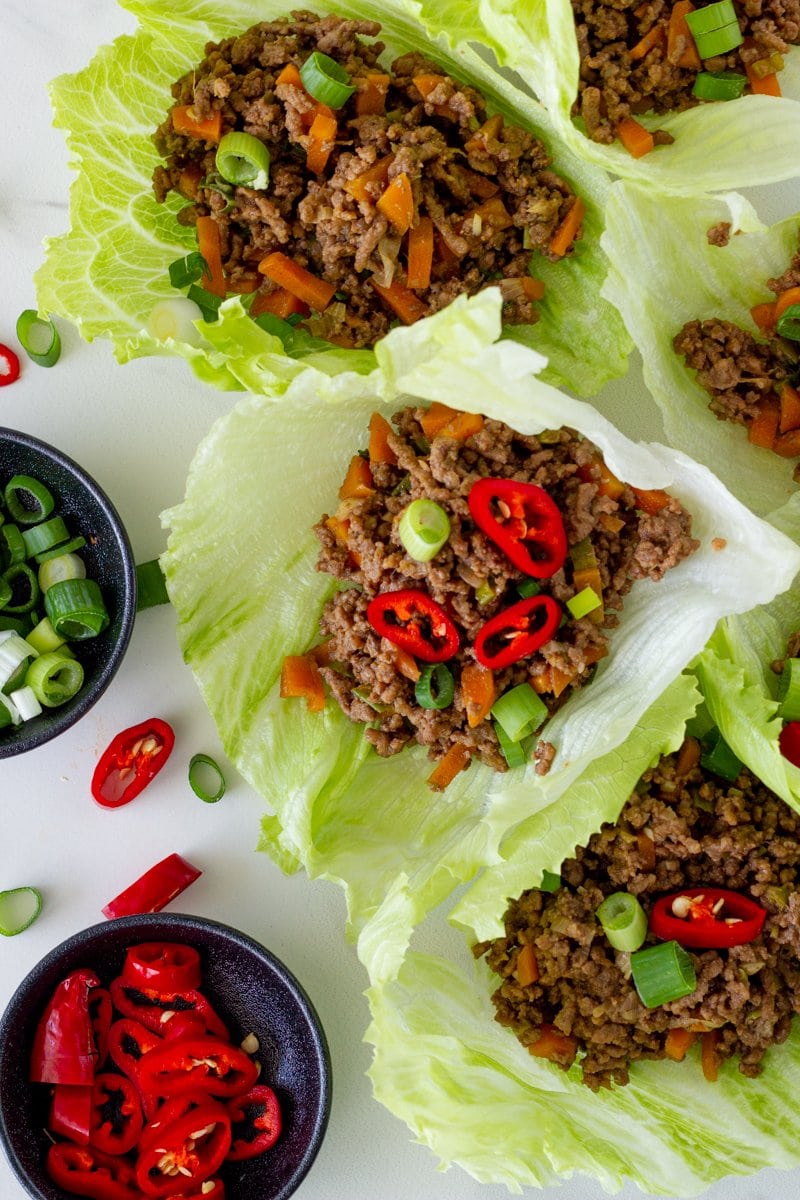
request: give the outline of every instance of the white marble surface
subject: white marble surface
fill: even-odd
[[[329,1038],[333,1062],[334,1098],[328,1136],[311,1172],[296,1194],[304,1200],[498,1200],[506,1189],[482,1186],[455,1168],[442,1174],[432,1153],[413,1142],[407,1128],[373,1100],[365,1073],[371,1053],[362,1041],[368,1018],[364,972],[343,936],[343,901],[334,885],[286,877],[255,849],[262,803],[229,768],[229,791],[217,807],[200,806],[186,785],[185,763],[197,749],[223,757],[211,721],[177,649],[172,612],[166,607],[140,615],[122,671],[100,703],[72,731],[31,755],[0,762],[0,889],[31,883],[44,891],[45,913],[31,930],[0,945],[0,1009],[35,961],[67,935],[101,919],[100,906],[155,861],[176,849],[204,869],[204,877],[185,894],[180,907],[228,922],[263,941],[294,970],[315,1001]],[[21,381],[0,391],[0,422],[51,441],[82,463],[111,494],[127,526],[138,562],[155,556],[164,547],[158,512],[181,499],[187,467],[198,441],[232,398],[196,383],[182,362],[141,360],[119,368],[105,343],[86,345],[62,323],[64,355],[56,370],[44,371],[24,361]],[[35,303],[31,277],[41,258],[41,239],[66,227],[69,175],[62,134],[52,129],[46,82],[56,74],[83,66],[98,45],[132,28],[132,19],[109,0],[74,0],[33,5],[26,0],[3,0],[2,15],[6,116],[0,165],[0,341],[12,343],[17,314]],[[96,757],[115,731],[156,712],[172,721],[178,735],[177,749],[153,790],[127,808],[110,814],[94,805],[87,789]],[[715,1200],[777,1200],[797,1194],[800,1172],[790,1176],[766,1172],[754,1179],[720,1184],[707,1194]],[[628,379],[606,390],[603,398],[611,415],[635,412],[647,433],[655,428],[635,365]],[[798,206],[789,186],[759,198],[769,220]],[[596,1183],[575,1178],[558,1190],[565,1200],[588,1200],[602,1195]],[[23,1190],[0,1157],[0,1200],[19,1200]],[[426,946],[436,950],[457,936],[443,927]]]

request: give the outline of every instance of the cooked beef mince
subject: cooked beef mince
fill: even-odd
[[[570,551],[565,563],[551,578],[539,581],[542,594],[554,597],[563,606],[578,591],[573,578],[573,559],[595,558],[602,582],[602,608],[576,621],[564,606],[565,625],[535,653],[493,673],[496,696],[521,683],[531,683],[551,713],[591,677],[596,663],[609,653],[607,630],[617,625],[625,596],[636,579],[658,579],[699,546],[691,536],[691,517],[676,499],[661,492],[658,511],[609,473],[596,446],[569,428],[526,437],[500,421],[484,419],[481,428],[463,441],[442,432],[428,439],[421,424],[426,410],[408,406],[395,414],[387,442],[397,462],[372,464],[369,494],[344,500],[335,517],[325,516],[315,528],[322,547],[317,567],[347,584],[325,604],[320,625],[331,663],[322,670],[333,696],[351,720],[368,723],[366,735],[382,756],[392,755],[414,740],[428,747],[431,759],[441,759],[455,743],[499,771],[507,768],[491,719],[469,727],[461,681],[462,668],[477,661],[473,645],[477,632],[491,618],[521,600],[517,588],[528,578],[473,521],[467,501],[474,482],[484,477],[521,480],[544,488],[560,510]],[[380,593],[405,589],[423,590],[453,618],[460,635],[460,649],[447,663],[456,683],[453,704],[440,710],[419,706],[413,680],[404,675],[394,646],[376,632],[365,615],[369,602]],[[447,511],[451,526],[449,539],[430,562],[418,562],[407,555],[398,533],[398,518],[411,500],[429,498]],[[537,771],[546,773],[554,756],[553,746],[541,742],[536,751]]]
[[[745,42],[732,52],[704,61],[700,67],[695,49],[695,66],[678,65],[688,48],[694,49],[694,41],[684,35],[668,37],[673,3],[665,0],[572,0],[580,59],[579,89],[574,112],[584,120],[588,135],[597,142],[613,143],[621,120],[648,112],[659,114],[683,110],[699,103],[692,91],[699,71],[715,74],[726,70],[744,76],[749,65],[773,74],[777,62],[765,65],[773,54],[784,55],[792,44],[800,43],[800,0],[746,0],[735,7]],[[707,5],[695,4],[699,10]]]
[[[687,366],[697,372],[697,380],[711,397],[709,408],[718,418],[747,426],[749,435],[759,445],[765,444],[759,428],[772,411],[774,417],[772,449],[784,458],[800,457],[800,437],[790,415],[783,412],[779,396],[785,383],[797,385],[800,372],[800,345],[780,335],[768,320],[762,328],[762,340],[732,322],[718,318],[687,322],[673,340],[674,350],[684,357]],[[778,298],[791,289],[800,289],[800,250],[782,276],[768,280],[767,286]],[[800,478],[800,468],[795,468],[795,479]]]
[[[675,1057],[664,1050],[668,1032],[679,1028],[709,1039],[714,1060],[738,1056],[739,1071],[750,1077],[759,1074],[768,1047],[787,1038],[793,1013],[800,1009],[800,817],[744,768],[732,784],[703,770],[691,741],[680,754],[667,757],[646,773],[615,824],[606,824],[562,866],[560,887],[552,893],[532,889],[511,902],[505,916],[505,936],[474,947],[503,980],[493,997],[498,1022],[509,1027],[532,1052],[544,1036],[550,1042],[547,1055],[567,1070],[578,1055],[584,1083],[593,1089],[628,1083],[630,1066],[637,1060]],[[648,916],[657,898],[694,887],[730,889],[757,902],[767,913],[761,934],[747,944],[721,950],[690,950],[698,985],[692,994],[652,1009],[643,1006],[631,977],[630,955],[613,950],[595,914],[608,894],[624,891],[637,897]],[[518,953],[523,946],[532,947],[539,978],[523,987],[516,978]],[[645,946],[658,942],[649,933]]]
[[[211,216],[218,226],[228,292],[259,290],[252,312],[277,289],[258,269],[265,256],[277,250],[336,288],[336,298],[314,322],[313,331],[347,346],[372,346],[398,317],[390,303],[377,295],[374,284],[406,286],[408,242],[376,204],[392,181],[408,182],[413,198],[414,227],[423,217],[433,222],[434,254],[429,286],[414,286],[415,308],[402,319],[439,311],[461,293],[472,295],[492,283],[502,288],[505,323],[532,323],[538,318],[533,298],[541,297],[529,273],[532,249],[554,261],[571,250],[574,236],[562,247],[551,242],[577,200],[569,184],[552,170],[549,152],[534,135],[487,113],[484,98],[414,52],[382,67],[379,23],[297,12],[285,19],[258,24],[240,36],[207,46],[204,60],[171,87],[176,106],[189,106],[199,120],[221,114],[221,132],[242,131],[257,137],[271,152],[270,182],[265,190],[227,184],[217,173],[214,144],[174,131],[171,111],[154,138],[165,163],[154,171],[154,191],[159,203],[173,190],[189,202],[177,217],[183,225],[195,224],[199,216]],[[300,68],[315,50],[343,66],[357,90],[335,114],[337,128],[333,147],[320,171],[309,170],[310,125],[318,105],[299,82],[280,78],[287,67]],[[370,75],[386,81],[385,101],[366,91]]]

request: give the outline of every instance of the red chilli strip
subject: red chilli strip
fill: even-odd
[[[468,497],[470,513],[478,528],[498,546],[514,565],[527,574],[538,579],[550,578],[563,566],[567,555],[567,539],[560,510],[546,491],[541,487],[511,479],[485,478],[477,481],[470,490]]]
[[[460,641],[457,628],[443,608],[424,592],[414,589],[405,589],[397,591],[380,593],[367,606],[367,619],[375,632],[414,657],[430,663],[443,662],[453,657],[458,650]]]
[[[89,993],[101,983],[94,973],[86,969],[79,969],[72,972],[57,986],[37,1027],[31,1057],[30,1082],[77,1085],[92,1084],[98,1056],[89,1008]]]
[[[257,1084],[243,1095],[228,1101],[226,1106],[232,1121],[232,1145],[227,1157],[228,1161],[242,1161],[256,1156],[271,1148],[279,1138],[282,1128],[282,1115],[279,1100],[272,1088],[264,1084]]]
[[[202,871],[174,852],[158,863],[102,908],[103,914],[109,919],[159,911],[202,875]]]
[[[152,717],[117,734],[101,755],[93,774],[91,784],[92,797],[103,807],[117,808],[129,803],[149,784],[166,762],[174,745],[174,732],[168,723],[159,718]]]
[[[649,923],[650,932],[664,941],[676,941],[683,947],[694,949],[720,949],[751,943],[762,931],[767,911],[749,897],[729,889],[700,886],[681,890],[659,898],[651,911]],[[686,916],[678,915],[674,910],[675,902],[685,900]]]
[[[538,595],[523,600],[498,613],[479,630],[474,643],[475,655],[481,665],[492,670],[503,668],[533,654],[554,637],[559,627],[562,615],[561,606],[551,596]]]
[[[19,378],[20,372],[20,360],[14,351],[4,344],[0,344],[0,387],[14,383]]]

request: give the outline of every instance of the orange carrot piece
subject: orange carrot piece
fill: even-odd
[[[676,763],[676,774],[680,777],[686,775],[699,763],[701,755],[701,749],[699,741],[694,736],[687,736],[684,741],[680,749]]]
[[[666,37],[664,28],[661,24],[656,24],[650,28],[633,48],[629,50],[629,56],[631,60],[636,61],[644,58],[652,49],[665,42]]]
[[[369,460],[371,464],[385,464],[394,465],[397,461],[396,455],[389,445],[388,437],[393,432],[390,423],[378,412],[372,412],[369,423],[369,442],[368,446]]]
[[[385,110],[385,104],[391,77],[387,74],[372,73],[356,81],[358,90],[355,100],[355,108],[357,116],[382,114]]]
[[[461,686],[469,727],[476,728],[486,719],[496,698],[496,689],[492,670],[477,663],[468,663],[461,671]]]
[[[530,301],[537,301],[543,299],[545,292],[545,286],[544,282],[531,276],[525,276],[522,280],[522,285],[526,298]]]
[[[393,178],[378,200],[376,206],[400,235],[405,234],[411,226],[414,218],[414,201],[412,188],[410,180],[406,172],[401,172]]]
[[[748,438],[751,443],[762,448],[773,450],[780,420],[780,407],[776,399],[767,398],[762,402],[757,415],[748,426]]]
[[[653,150],[655,145],[653,135],[642,125],[632,117],[626,117],[619,124],[616,131],[619,140],[632,157],[637,159],[642,157]]]
[[[458,176],[466,183],[470,191],[481,199],[490,199],[499,192],[499,184],[485,175],[462,166],[453,165],[452,169],[456,171]]]
[[[671,1028],[667,1033],[664,1045],[664,1052],[667,1057],[678,1062],[683,1061],[689,1049],[696,1040],[697,1034],[684,1028]]]
[[[260,292],[254,299],[250,307],[250,316],[255,317],[265,313],[270,313],[284,320],[290,316],[296,314],[303,316],[308,316],[310,312],[308,305],[284,288],[278,288],[269,292]]]
[[[788,458],[792,458],[800,456],[800,429],[794,429],[776,438],[772,448],[774,452],[783,457]]]
[[[312,712],[321,711],[325,706],[325,697],[323,680],[316,662],[310,655],[287,655],[283,661],[280,682],[280,697],[285,698],[305,698],[308,710]]]
[[[533,945],[527,944],[520,948],[517,955],[513,974],[520,986],[527,986],[537,981],[539,977],[539,969]]]
[[[209,268],[209,274],[202,276],[201,281],[202,287],[213,294],[224,299],[226,295],[226,284],[224,276],[221,254],[221,243],[219,227],[214,219],[209,216],[202,216],[197,218],[196,226],[199,252],[205,260]]]
[[[513,225],[513,219],[499,196],[493,196],[475,208],[467,212],[460,221],[459,227],[463,236],[477,235],[482,232],[484,226],[488,226],[493,230],[502,231]],[[476,234],[475,223],[475,218],[479,219],[479,229]]]
[[[637,843],[637,847],[643,866],[646,871],[653,871],[656,865],[655,841],[643,830],[638,832],[636,837]]]
[[[389,168],[394,160],[394,155],[390,154],[367,167],[361,174],[345,182],[344,188],[355,200],[375,203],[379,195],[379,189],[385,185],[388,175]]]
[[[216,144],[221,140],[222,118],[221,112],[217,111],[209,118],[198,120],[194,115],[194,108],[190,105],[175,106],[172,111],[172,123],[174,132]]]
[[[471,759],[471,753],[468,747],[460,743],[453,743],[439,762],[434,770],[428,778],[427,783],[430,788],[435,791],[443,791],[458,774],[467,767]]]
[[[299,69],[295,64],[290,62],[283,67],[276,79],[276,86],[288,84],[305,90],[300,73]]]
[[[409,230],[408,241],[407,274],[407,286],[412,289],[426,290],[430,285],[433,256],[434,241],[433,237],[434,227],[430,217],[424,216]]]
[[[781,412],[779,428],[779,432],[783,434],[800,428],[800,392],[790,384],[784,383],[780,393],[780,408]]]
[[[667,38],[667,56],[670,61],[676,61],[677,66],[688,69],[701,70],[702,63],[686,19],[687,14],[694,11],[694,6],[690,0],[677,0],[671,11],[668,25]],[[684,48],[677,60],[673,59],[680,43],[684,44]]]
[[[657,489],[650,490],[631,488],[636,498],[636,507],[647,514],[652,515],[656,514],[669,504],[671,498],[667,492]]]
[[[555,667],[550,667],[551,686],[549,689],[553,694],[557,699],[576,676],[572,673],[564,672]]]
[[[374,492],[373,479],[369,464],[362,456],[357,454],[352,457],[344,480],[338,494],[340,499],[363,498]]]
[[[753,94],[780,97],[782,94],[780,83],[777,74],[773,73],[762,77],[760,77],[754,73],[748,63],[746,70],[749,86]]]
[[[704,1077],[708,1082],[717,1082],[719,1061],[716,1050],[720,1035],[716,1029],[702,1034],[701,1041],[701,1064]]]
[[[755,305],[750,311],[754,323],[763,331],[769,331],[775,326],[775,301],[771,302],[766,302]]]
[[[307,150],[306,164],[309,170],[316,174],[322,173],[325,169],[334,146],[338,128],[336,118],[321,111],[317,111],[309,130],[309,144]]]
[[[565,255],[576,238],[585,214],[585,206],[580,197],[576,196],[569,210],[552,237],[549,246],[550,253],[560,257]]]
[[[439,432],[439,436],[446,436],[459,441],[464,441],[478,432],[483,428],[484,420],[482,415],[469,412],[458,412],[445,424]]]
[[[259,262],[259,271],[317,311],[323,311],[331,301],[335,292],[335,287],[314,275],[281,252],[275,250]]]
[[[348,543],[348,536],[349,522],[340,518],[335,516],[330,516],[324,522],[325,526],[331,531],[339,544],[346,547]]]
[[[800,304],[800,287],[792,287],[781,293],[776,299],[774,309],[774,314],[776,323],[781,316],[791,305]]]
[[[439,75],[428,73],[424,73],[412,77],[412,82],[425,100],[443,81],[443,77]]]
[[[497,139],[503,129],[504,121],[501,114],[495,114],[486,120],[471,136],[465,144],[465,148],[468,153],[484,152],[489,142]]]
[[[426,315],[427,309],[423,302],[412,292],[398,281],[394,281],[387,287],[378,283],[373,276],[369,281],[377,293],[401,320],[404,324],[409,325]]]
[[[539,1028],[539,1037],[536,1042],[528,1045],[527,1049],[532,1056],[545,1058],[550,1060],[559,1061],[565,1060],[572,1061],[577,1053],[577,1039],[573,1037],[562,1033],[552,1025],[544,1024]]]
[[[409,654],[398,647],[394,646],[392,648],[394,665],[398,672],[412,682],[417,682],[421,674],[421,670],[415,659]]]
[[[228,281],[226,286],[230,292],[237,294],[251,294],[257,291],[261,284],[261,280],[253,276],[245,275],[236,280]]]
[[[308,654],[318,666],[328,666],[331,662],[330,641],[324,641],[311,648],[308,652]]]
[[[626,485],[612,472],[603,459],[597,459],[589,470],[585,472],[581,471],[581,476],[597,483],[598,495],[605,496],[616,500],[625,492]]]
[[[456,410],[435,400],[421,415],[420,423],[427,439],[432,440],[456,414]]]

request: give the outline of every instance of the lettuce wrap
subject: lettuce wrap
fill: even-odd
[[[140,20],[137,32],[101,49],[86,70],[57,79],[51,87],[56,124],[66,130],[72,162],[79,173],[71,191],[71,229],[48,243],[46,261],[35,276],[39,308],[74,321],[84,338],[110,337],[119,361],[150,354],[177,354],[186,359],[199,378],[224,390],[247,387],[251,337],[244,322],[230,328],[244,337],[221,340],[205,322],[199,322],[197,339],[156,341],[144,331],[155,302],[178,294],[170,285],[167,266],[196,245],[194,232],[177,224],[176,213],[183,203],[172,192],[164,206],[156,203],[150,178],[159,159],[151,137],[171,105],[170,85],[202,59],[205,42],[243,31],[256,22],[285,14],[292,5],[234,0],[215,6],[196,0],[178,0],[167,7],[155,0],[125,0],[123,6]],[[583,236],[572,256],[556,265],[536,256],[536,268],[547,289],[538,324],[515,327],[513,337],[534,346],[547,356],[549,379],[586,396],[625,371],[630,342],[617,313],[599,294],[607,265],[598,243],[608,182],[603,173],[565,148],[562,155],[557,127],[538,104],[502,79],[467,43],[469,31],[455,37],[452,50],[432,40],[399,0],[379,5],[346,1],[322,7],[349,17],[379,19],[390,58],[412,50],[422,51],[445,71],[481,90],[492,110],[538,134],[553,151],[555,168],[569,179],[588,207]],[[350,352],[344,361],[352,369],[370,370],[375,363],[371,352]],[[331,369],[336,370],[343,351],[329,348]],[[302,345],[288,353],[307,355],[310,347]]]
[[[571,0],[493,0],[474,6],[436,0],[410,0],[410,7],[433,37],[469,38],[490,48],[501,66],[515,72],[549,110],[563,143],[584,159],[623,179],[640,180],[660,195],[690,191],[699,193],[766,184],[797,177],[800,163],[800,48],[794,46],[785,57],[785,69],[780,72],[781,97],[747,95],[735,100],[705,104],[671,115],[637,115],[637,120],[649,130],[664,130],[675,138],[672,145],[660,146],[642,158],[633,158],[618,141],[608,146],[591,141],[570,114],[578,91],[579,58]]]
[[[162,563],[177,616],[179,641],[218,727],[228,756],[269,804],[260,845],[286,869],[299,867],[342,883],[347,895],[352,934],[380,909],[387,935],[373,945],[383,973],[395,969],[414,923],[482,864],[494,860],[501,835],[532,813],[552,806],[593,761],[622,745],[640,716],[702,648],[722,615],[748,609],[787,588],[800,564],[800,547],[742,507],[707,469],[665,446],[633,444],[588,404],[569,398],[541,380],[542,356],[516,342],[500,342],[500,296],[492,288],[407,329],[394,330],[376,349],[377,368],[368,375],[345,371],[334,375],[275,356],[271,366],[254,359],[249,386],[263,392],[243,398],[203,441],[190,470],[184,502],[161,518],[170,533]],[[431,765],[418,745],[389,760],[378,758],[358,726],[330,702],[321,714],[277,695],[283,656],[304,652],[315,640],[320,612],[336,583],[315,570],[318,545],[312,527],[335,502],[344,467],[365,439],[370,414],[376,410],[388,417],[411,398],[489,415],[526,434],[566,424],[591,438],[615,475],[643,488],[669,488],[691,513],[700,549],[656,583],[639,581],[629,595],[617,629],[610,633],[611,650],[591,684],[577,692],[540,732],[558,750],[549,774],[539,778],[532,765],[499,775],[475,763],[436,798],[425,784]],[[246,318],[226,306],[217,333]]]

